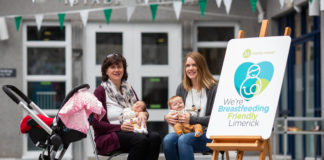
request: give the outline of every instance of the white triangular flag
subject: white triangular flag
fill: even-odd
[[[72,7],[74,3],[74,0],[69,0],[70,6]]]
[[[232,0],[223,0],[227,14],[229,14],[232,2]]]
[[[7,25],[5,17],[0,17],[0,40],[7,40],[9,39],[8,28],[7,30]]]
[[[182,6],[182,2],[180,1],[176,1],[172,3],[174,4],[173,5],[175,13],[177,19],[179,19]]]
[[[127,20],[130,21],[132,15],[135,9],[135,7],[133,6],[129,7],[127,7]]]
[[[221,6],[221,4],[222,0],[216,0],[216,3],[219,9]]]
[[[283,8],[284,4],[284,1],[286,0],[279,0],[280,6],[280,8]]]
[[[32,0],[33,3],[35,3],[35,0]]]
[[[320,3],[320,10],[323,11],[324,11],[324,0],[321,0]]]
[[[84,26],[85,27],[87,23],[88,17],[88,12],[90,11],[86,10],[84,10],[80,12],[80,16],[83,24]]]
[[[38,32],[40,30],[42,23],[44,15],[42,14],[36,14],[35,16],[35,20],[37,25]]]
[[[150,0],[145,0],[145,4],[148,4],[148,1]]]
[[[309,1],[308,4],[309,2],[309,10],[308,15],[311,16],[319,16],[320,14],[320,0],[312,0],[312,2]]]

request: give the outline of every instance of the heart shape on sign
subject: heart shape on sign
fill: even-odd
[[[247,62],[243,63],[236,69],[234,77],[234,83],[236,90],[241,97],[246,101],[249,101],[256,96],[263,92],[270,82],[273,76],[274,70],[273,64],[268,61],[264,61],[256,64],[251,62]]]

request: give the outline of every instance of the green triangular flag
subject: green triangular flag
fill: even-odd
[[[59,13],[58,16],[60,25],[60,29],[63,30],[64,23],[65,17],[66,14],[64,13]]]
[[[111,16],[112,10],[113,9],[105,9],[104,12],[105,17],[107,25],[108,24],[109,24]]]
[[[16,16],[15,19],[16,26],[16,30],[19,31],[20,26],[22,18],[22,16]]]
[[[111,0],[108,0],[106,1],[111,2]]]
[[[312,0],[309,0],[310,3],[312,3]]]
[[[150,7],[152,15],[152,20],[155,21],[156,14],[158,6],[158,4],[151,4]]]
[[[182,0],[182,4],[184,4],[185,0]]]
[[[257,2],[257,0],[250,0],[250,3],[253,11],[254,13],[256,8]]]
[[[204,15],[207,3],[207,0],[199,0],[199,4],[201,12],[202,17],[204,17]]]

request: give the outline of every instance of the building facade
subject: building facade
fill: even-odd
[[[100,83],[100,65],[104,57],[113,52],[117,52],[121,54],[127,59],[129,79],[140,99],[144,100],[148,105],[150,116],[148,127],[159,132],[163,136],[172,130],[164,121],[163,116],[168,112],[167,99],[175,94],[177,85],[181,82],[183,75],[183,58],[189,51],[198,51],[205,56],[210,70],[217,80],[219,77],[227,44],[230,39],[237,37],[239,30],[245,30],[245,37],[257,37],[260,29],[260,20],[266,18],[270,20],[268,35],[272,36],[283,35],[284,27],[288,26],[292,28],[292,44],[280,101],[278,109],[278,117],[322,117],[322,83],[321,48],[323,33],[320,24],[324,22],[323,16],[308,16],[308,2],[303,0],[285,1],[284,7],[280,8],[280,1],[272,1],[260,0],[254,13],[248,0],[233,1],[228,15],[223,2],[219,9],[215,1],[207,0],[207,5],[203,17],[200,9],[198,0],[187,1],[183,4],[179,20],[176,16],[172,4],[168,1],[158,1],[159,5],[154,22],[150,8],[144,1],[113,1],[104,3],[104,1],[79,1],[72,7],[65,0],[57,1],[36,0],[35,2],[22,0],[18,0],[14,3],[7,1],[0,1],[0,16],[6,17],[6,22],[8,38],[0,41],[0,69],[15,72],[10,76],[0,77],[0,85],[12,84],[23,91],[48,114],[54,116],[65,96],[73,87],[84,83],[88,83],[92,92]],[[3,138],[0,141],[0,157],[9,157],[29,159],[34,159],[38,156],[39,152],[26,135],[21,135],[19,131],[19,122],[26,114],[2,92],[0,92],[1,107],[0,120],[3,124],[0,134]],[[314,147],[313,137],[305,136],[288,136],[289,147],[283,147],[283,138],[278,135],[275,152],[282,155],[287,148],[287,154],[296,159],[313,156],[316,148],[319,148],[315,155],[322,156],[322,141]],[[91,144],[87,139],[73,144],[64,157],[77,159],[93,157]],[[108,25],[101,8],[112,8],[111,18]],[[89,10],[87,25],[83,24],[78,11]],[[34,16],[40,14],[44,14],[42,25],[38,31]],[[64,24],[61,29],[56,13],[66,13]],[[23,19],[18,32],[13,15],[21,15]],[[136,6],[129,22],[127,17],[127,6]]]

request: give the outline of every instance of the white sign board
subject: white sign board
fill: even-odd
[[[286,65],[291,41],[290,37],[286,36],[278,36],[276,37],[252,38],[236,39],[230,40],[228,44],[216,95],[212,112],[207,131],[207,137],[214,136],[262,136],[263,139],[267,139],[270,137],[275,116]]]

